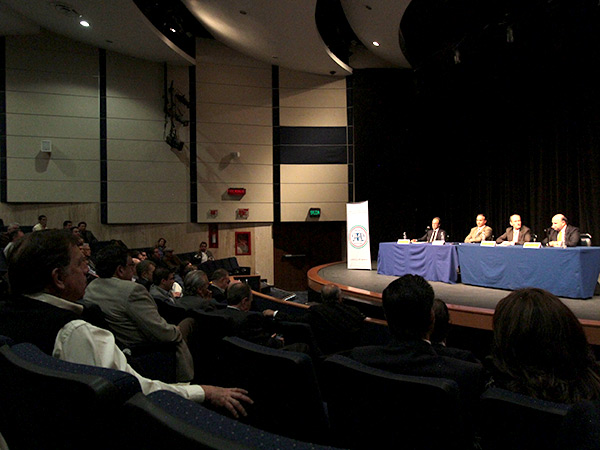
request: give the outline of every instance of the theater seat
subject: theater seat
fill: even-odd
[[[123,403],[141,389],[136,378],[124,372],[62,361],[45,354],[32,344],[24,343],[11,346],[4,345],[0,349],[0,425],[0,430],[10,449],[100,449],[115,448],[119,439],[119,425],[117,414]]]
[[[328,431],[328,422],[315,372],[311,358],[306,354],[270,348],[255,344],[236,337],[225,337],[223,341],[222,353],[223,377],[221,385],[245,388],[255,403],[247,407],[248,416],[244,422],[261,429],[305,441],[323,443],[326,439]]]
[[[334,438],[333,445],[355,449],[462,449],[471,448],[472,436],[464,424],[459,405],[458,387],[455,382],[445,379],[400,375],[369,367],[341,355],[335,355],[326,359],[322,367],[323,393],[327,402],[330,421]]]
[[[313,449],[317,450],[329,448],[287,438],[260,430],[208,409],[168,391],[158,391],[146,396],[138,394],[124,404],[124,419],[129,425],[130,431],[124,444],[126,448],[139,448],[147,450],[163,450],[168,442],[168,447],[179,450],[206,449],[225,450],[248,449],[289,449],[304,450]]]
[[[546,450],[559,449],[557,444],[558,430],[571,405],[550,402],[533,398],[506,390],[497,388],[490,388],[483,393],[480,399],[480,411],[479,416],[483,450],[503,450],[507,449],[524,450],[535,450],[542,449]]]

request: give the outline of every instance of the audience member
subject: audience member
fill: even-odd
[[[149,291],[150,295],[157,301],[160,301],[175,305],[175,301],[173,296],[170,291],[174,283],[174,276],[171,270],[161,267],[154,270],[152,278],[152,284]]]
[[[434,321],[434,326],[430,336],[430,340],[437,354],[443,356],[447,356],[464,360],[476,363],[480,363],[480,362],[471,351],[452,347],[447,347],[446,342],[451,326],[449,311],[446,303],[441,300],[436,298],[433,303]]]
[[[290,315],[280,311],[264,310],[263,315],[274,316],[276,320],[304,322],[310,325],[320,350],[326,355],[353,348],[359,343],[359,336],[365,317],[356,307],[344,304],[340,288],[333,284],[328,284],[321,289],[322,304],[312,305],[306,313],[299,316]]]
[[[63,224],[62,228],[66,230],[70,230],[73,226],[73,224],[71,220],[65,220],[63,223]]]
[[[190,381],[193,377],[193,361],[186,342],[187,337],[193,329],[193,319],[185,319],[177,326],[167,323],[159,314],[155,302],[146,289],[139,284],[132,281],[134,264],[126,248],[114,245],[103,248],[97,255],[96,267],[99,278],[91,282],[85,290],[84,302],[88,304],[97,304],[102,311],[108,324],[118,340],[125,345],[131,345],[158,342],[175,342],[177,350],[177,381]]]
[[[136,282],[143,286],[149,291],[152,284],[153,276],[154,271],[156,267],[152,261],[148,260],[144,260],[139,262],[136,267],[136,271],[137,275]]]
[[[162,238],[159,238],[156,245],[154,246],[159,250],[160,256],[161,260],[162,259],[164,255],[164,251],[166,247],[166,239]]]
[[[492,228],[486,225],[487,221],[485,215],[479,214],[476,218],[476,227],[473,227],[468,235],[463,242],[468,243],[479,243],[485,240],[490,240],[492,236]]]
[[[212,252],[208,250],[208,246],[206,242],[202,241],[199,246],[198,253],[193,256],[192,262],[199,265],[205,262],[209,261],[213,261],[214,259]]]
[[[433,327],[434,315],[433,310],[434,292],[430,284],[419,275],[404,275],[389,284],[383,292],[382,303],[384,311],[393,340],[387,346],[375,346],[357,347],[346,353],[349,357],[366,365],[400,374],[446,378],[457,381],[461,397],[470,401],[476,400],[484,388],[484,374],[482,365],[453,358],[439,355],[431,344],[430,337]]]
[[[45,233],[31,233],[17,244],[10,260],[9,276],[13,295],[9,301],[0,302],[0,334],[9,336],[17,342],[30,342],[54,356],[67,361],[126,371],[137,378],[145,395],[157,390],[168,390],[198,402],[206,402],[216,406],[226,408],[233,416],[246,415],[242,402],[252,403],[243,389],[192,385],[172,385],[142,377],[129,366],[125,356],[116,345],[114,337],[109,331],[96,327],[85,321],[87,308],[76,302],[83,296],[86,284],[85,278],[87,267],[84,257],[77,246],[77,240],[72,234],[61,231],[50,231]]]
[[[15,245],[20,239],[24,237],[24,234],[22,230],[18,229],[14,230],[13,230],[8,233],[8,238],[9,242],[5,246],[3,251],[6,258],[8,258],[13,249]]]
[[[600,400],[600,367],[595,360],[579,320],[555,295],[541,289],[529,288],[514,291],[498,303],[493,318],[492,366],[493,380],[495,385],[509,390],[540,399],[563,403],[574,403],[586,400]]]
[[[167,265],[163,262],[162,257],[162,253],[158,247],[154,247],[152,251],[152,253],[149,258],[155,265],[157,267],[162,267],[167,268]]]
[[[178,305],[187,309],[207,311],[211,311],[217,309],[218,304],[213,300],[211,300],[211,293],[209,289],[209,283],[206,274],[200,270],[195,270],[186,274],[184,281],[184,285],[183,296],[176,301]]]
[[[98,242],[98,241],[94,235],[91,231],[87,230],[87,223],[83,221],[81,221],[78,225],[80,235],[84,241],[85,242],[91,244]]]
[[[212,294],[212,298],[216,301],[220,303],[227,303],[226,294],[226,290],[230,283],[229,272],[225,269],[220,268],[215,270],[212,274],[211,278],[211,282],[208,288]]]
[[[568,224],[568,219],[562,214],[556,214],[552,219],[552,225],[548,232],[547,237],[542,241],[543,245],[554,247],[559,247],[563,246],[568,247],[574,247],[579,245],[580,239],[580,232],[578,228]]]
[[[232,283],[227,290],[227,308],[217,310],[213,313],[229,318],[232,327],[231,334],[254,343],[274,348],[282,348],[284,345],[284,341],[276,336],[274,322],[272,319],[265,316],[260,312],[251,311],[252,301],[252,292],[250,286],[246,283],[238,282],[240,283]]]
[[[91,246],[87,243],[83,243],[79,246],[85,258],[86,262],[88,266],[88,282],[97,277],[96,269],[95,264],[91,257]]]
[[[182,262],[174,253],[174,250],[171,248],[165,248],[162,260],[166,265],[168,269],[169,269],[174,273],[180,270]]]
[[[47,218],[45,215],[42,215],[38,216],[38,223],[33,227],[32,231],[39,231],[46,230],[47,226]]]

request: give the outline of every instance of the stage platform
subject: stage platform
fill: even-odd
[[[492,318],[496,304],[511,291],[505,290],[479,287],[462,284],[451,284],[440,282],[430,282],[437,297],[447,303],[450,311],[452,323],[460,326],[488,330],[492,330]],[[344,297],[360,303],[381,307],[381,294],[385,287],[397,277],[377,274],[377,262],[372,262],[372,270],[347,270],[345,261],[315,267],[308,272],[308,282],[309,288],[318,292],[323,285],[331,283],[338,285],[342,289]],[[575,314],[583,325],[590,344],[600,345],[600,296],[596,295],[590,299],[582,300],[560,298]]]

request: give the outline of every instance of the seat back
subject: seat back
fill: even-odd
[[[596,400],[594,401],[588,400],[573,405],[569,410],[562,421],[557,447],[563,450],[596,450],[600,449],[600,401]]]
[[[592,236],[588,233],[581,233],[580,236],[580,240],[579,245],[582,246],[586,246],[590,247],[592,244],[591,239],[592,241]]]
[[[130,426],[131,432],[127,438],[126,446],[130,448],[142,448],[148,450],[161,450],[165,448],[165,442],[169,442],[169,446],[178,450],[208,449],[221,450],[230,450],[256,448],[291,448],[299,450],[312,449],[317,450],[326,448],[265,432],[208,409],[168,391],[158,391],[146,396],[138,394],[124,404],[125,419]]]
[[[465,430],[459,405],[458,386],[454,381],[445,379],[400,375],[369,367],[341,355],[335,355],[326,359],[322,367],[322,383],[324,395],[327,401],[330,421],[334,438],[334,445],[338,446],[356,448],[458,449],[469,448],[472,436]]]
[[[483,393],[480,399],[480,412],[478,416],[481,422],[482,443],[485,449],[516,449],[523,450],[546,449],[557,449],[557,434],[564,417],[571,406],[537,399],[499,388],[490,388]]]
[[[313,442],[322,442],[328,431],[328,423],[315,372],[311,358],[306,354],[270,348],[251,343],[236,337],[226,337],[223,341],[222,353],[223,377],[222,385],[239,387],[247,390],[255,403],[247,407],[248,414],[247,423],[258,428],[297,439]]]
[[[0,347],[0,431],[11,449],[72,449],[84,447],[93,449],[110,448],[118,438],[118,428],[117,414],[121,405],[141,389],[136,378],[124,372],[71,363],[59,360],[44,353],[32,344],[25,343]]]

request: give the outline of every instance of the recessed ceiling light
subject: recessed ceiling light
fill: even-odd
[[[377,47],[381,46],[380,45],[379,42],[375,41],[372,42],[372,44]]]
[[[169,29],[172,33],[176,33],[176,30],[172,27],[169,28]]]
[[[79,20],[81,21],[79,22],[81,26],[86,27],[90,27],[89,21],[88,23],[87,21],[82,19],[83,20]]]

